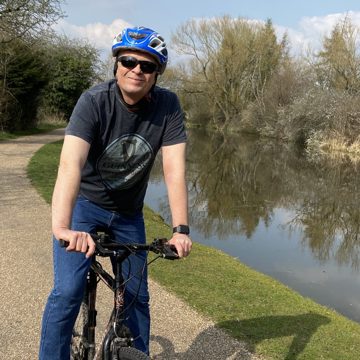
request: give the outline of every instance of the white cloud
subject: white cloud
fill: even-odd
[[[301,20],[300,23],[301,28],[304,33],[308,33],[310,35],[315,32],[325,34],[323,35],[328,35],[333,27],[341,20],[345,19],[345,17],[349,18],[353,25],[360,26],[360,12],[349,11],[348,13],[343,13],[330,14],[326,16],[322,17],[306,17]]]
[[[81,38],[85,39],[96,48],[103,52],[110,52],[113,40],[116,35],[121,32],[123,28],[131,26],[132,25],[121,19],[116,19],[110,24],[96,23],[88,24],[84,26],[80,26],[74,25],[62,20],[55,26],[55,31],[58,33],[63,34],[71,38]]]
[[[276,26],[277,32],[279,36],[283,35],[286,30],[293,53],[298,54],[302,54],[308,50],[312,51],[319,50],[325,36],[329,36],[332,30],[336,24],[347,16],[351,21],[352,24],[360,29],[360,12],[350,11],[346,13],[341,13],[331,14],[324,16],[305,17],[300,20],[298,29],[279,27],[281,26]]]
[[[300,20],[297,28],[287,28],[274,24],[279,40],[285,32],[287,33],[292,53],[297,55],[304,54],[309,51],[315,51],[320,49],[324,36],[328,36],[336,23],[348,16],[353,25],[360,27],[360,12],[348,11],[350,12],[331,14],[321,17],[317,16],[311,17],[305,17]],[[118,34],[124,27],[133,26],[122,19],[116,19],[110,24],[96,23],[88,24],[84,26],[79,26],[71,24],[63,20],[56,25],[55,30],[59,33],[64,34],[71,38],[85,38],[103,53],[109,54],[114,36]]]

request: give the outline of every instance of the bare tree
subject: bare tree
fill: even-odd
[[[61,0],[0,0],[0,43],[6,43],[17,37],[37,37],[40,35],[59,19],[64,16],[60,6],[62,2]]]

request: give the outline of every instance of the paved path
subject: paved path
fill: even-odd
[[[57,130],[48,134],[22,137],[12,141],[0,141],[0,288],[0,360],[36,360],[37,356],[41,318],[44,304],[51,287],[52,275],[52,258],[50,226],[50,208],[31,185],[26,175],[26,167],[31,156],[44,144],[63,138],[63,130]],[[215,327],[213,323],[200,316],[185,304],[151,280],[150,284],[152,321],[152,331],[151,352],[154,359],[173,360],[177,359],[216,360],[229,359],[255,360],[256,358],[245,350],[243,345]]]

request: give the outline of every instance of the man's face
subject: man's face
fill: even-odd
[[[124,66],[119,60],[117,70],[115,75],[117,80],[117,83],[122,93],[125,102],[131,105],[135,104],[143,98],[150,90],[155,82],[157,70],[151,73],[148,73],[142,70],[140,64],[137,64],[135,67],[131,68]],[[146,53],[139,52],[135,51],[122,51],[117,57],[129,57],[134,58],[139,61],[147,61],[156,64],[156,62],[152,56]],[[127,64],[124,62],[125,66]]]

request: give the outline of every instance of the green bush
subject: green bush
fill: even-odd
[[[96,66],[99,60],[97,50],[93,47],[85,43],[64,38],[60,38],[52,44],[48,44],[47,49],[47,60],[48,66],[51,76],[48,83],[44,88],[42,102],[42,111],[48,114],[54,114],[65,119],[69,118],[76,103],[82,92],[91,86],[97,80],[97,70]]]
[[[34,126],[36,120],[36,116],[40,99],[41,91],[47,83],[48,77],[48,73],[45,65],[42,60],[44,55],[41,49],[34,47],[29,48],[25,42],[19,39],[16,39],[9,43],[0,43],[1,51],[0,80],[1,90],[0,101],[2,110],[0,114],[0,129],[3,131],[11,131],[28,129]]]

